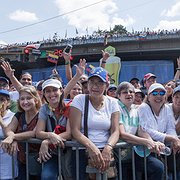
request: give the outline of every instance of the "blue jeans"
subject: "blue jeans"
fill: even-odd
[[[57,180],[58,174],[58,157],[54,155],[51,159],[44,163],[44,166],[42,170],[41,176],[41,180]]]
[[[148,180],[161,180],[163,179],[164,171],[164,165],[160,160],[155,157],[153,153],[152,153],[146,158],[147,164],[147,174]],[[144,158],[141,157],[136,154],[135,155],[135,159],[136,173],[139,173],[144,174]],[[139,176],[135,178],[137,179],[136,180],[142,179],[141,180],[145,178]]]
[[[85,150],[79,150],[79,179],[77,180],[87,180],[88,178],[88,174],[86,172],[86,167],[88,163],[88,158],[87,158]],[[76,152],[77,151],[73,150],[72,155],[72,168],[73,180],[76,180]]]
[[[21,163],[21,162],[18,161],[18,168],[19,166],[18,177],[14,179],[16,180],[26,180],[26,165]],[[29,175],[29,180],[40,180],[40,177],[39,176],[35,176]]]
[[[174,173],[168,173],[168,180],[173,180],[174,178]],[[179,180],[180,178],[180,171],[177,171],[176,179]]]
[[[56,155],[52,155],[52,158],[46,162],[45,161],[44,166],[42,170],[41,176],[41,180],[57,180],[59,174],[58,169],[58,156]],[[72,170],[71,160],[71,156],[72,152],[71,148],[67,148],[69,149],[63,150],[61,152],[61,175],[62,175],[64,180],[71,179],[72,179],[72,174],[71,170]]]

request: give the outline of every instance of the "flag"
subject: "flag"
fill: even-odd
[[[37,44],[29,44],[24,48],[27,49],[29,48],[30,49],[40,49],[38,48],[42,45],[39,43],[35,43]]]
[[[94,66],[90,64],[86,69],[86,71],[90,73],[92,70],[92,69],[96,68]]]
[[[67,30],[66,28],[65,37],[66,39],[67,37]]]
[[[51,62],[57,64],[58,60],[59,57],[57,55],[51,54],[49,53],[47,60],[49,62]]]
[[[78,31],[76,27],[76,34],[78,34]]]

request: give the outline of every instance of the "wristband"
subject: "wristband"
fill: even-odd
[[[180,68],[176,68],[176,70],[180,70]]]
[[[106,63],[106,61],[102,60],[102,63]]]
[[[71,63],[68,61],[64,63],[66,64],[64,65],[69,65]]]
[[[107,143],[106,145],[111,147],[113,150],[113,145],[112,147],[111,143]]]

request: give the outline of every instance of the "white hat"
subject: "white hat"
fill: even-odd
[[[57,88],[62,88],[62,85],[60,81],[56,79],[49,79],[45,81],[44,82],[42,85],[42,90],[43,90],[47,87],[51,87],[49,86]]]
[[[155,89],[161,89],[166,92],[166,90],[164,86],[162,84],[158,83],[154,83],[149,87],[148,94],[152,93]]]

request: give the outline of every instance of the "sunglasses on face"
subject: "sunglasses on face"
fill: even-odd
[[[159,91],[161,92],[155,91],[154,90],[151,94],[154,96],[157,96],[159,93],[160,96],[164,96],[165,95],[165,91]]]

